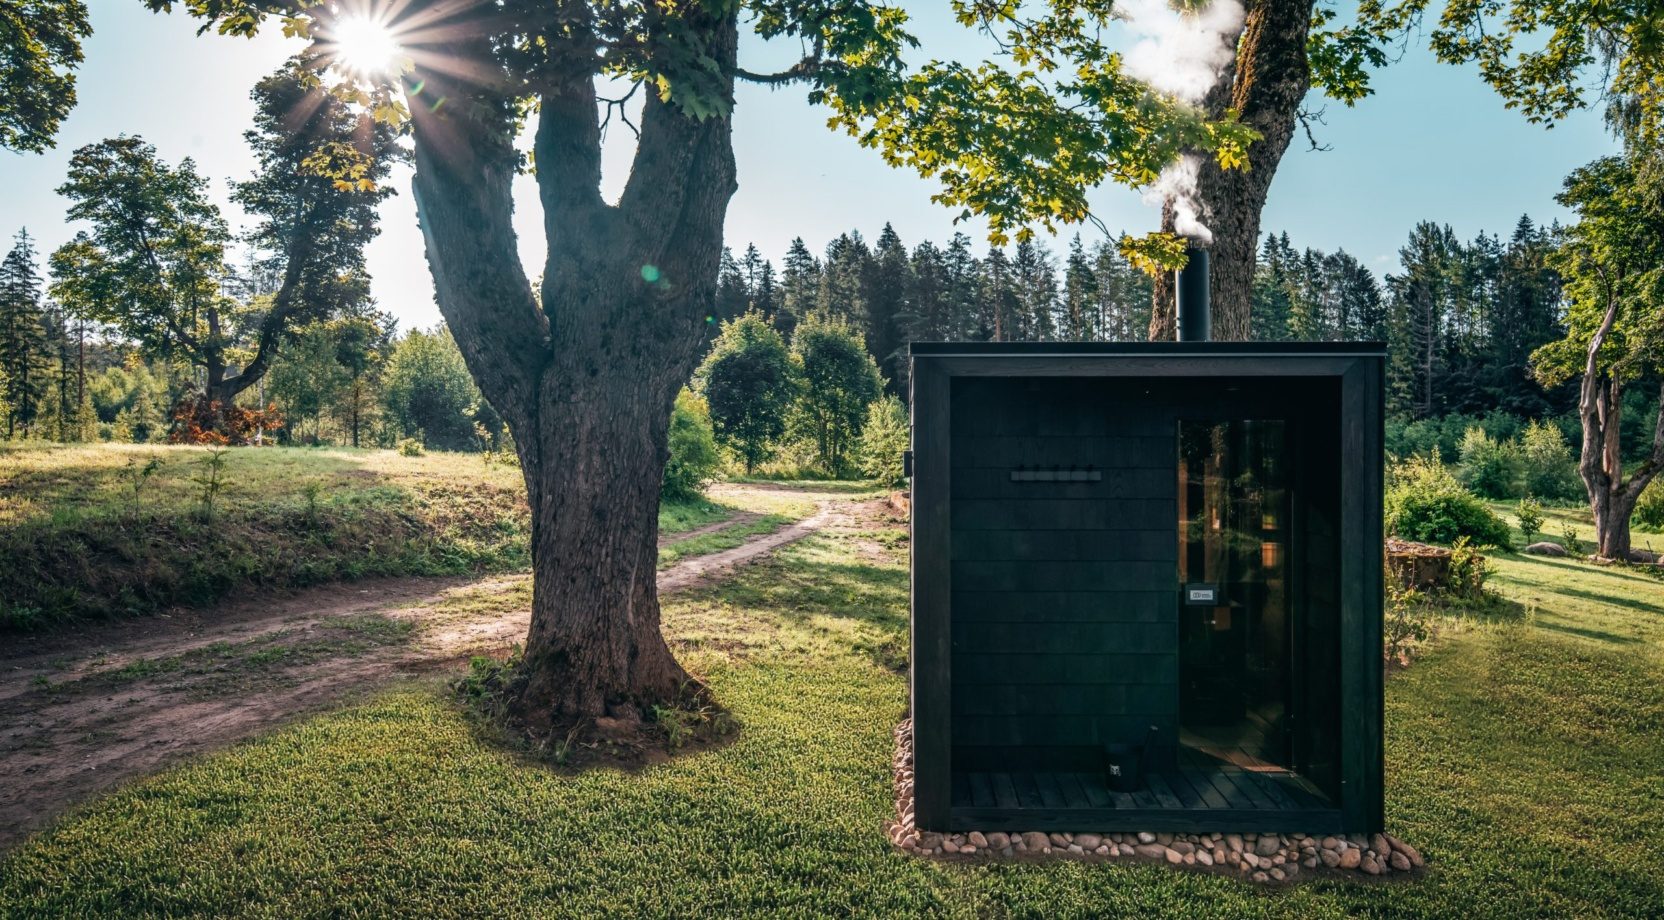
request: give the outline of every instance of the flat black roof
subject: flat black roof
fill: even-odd
[[[1015,357],[1020,356],[1203,356],[1386,356],[1386,343],[1377,341],[1357,342],[1211,342],[915,342],[909,344],[909,354],[915,356]]]

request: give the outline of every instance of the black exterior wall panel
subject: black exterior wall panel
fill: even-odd
[[[1313,678],[1335,684],[1329,727],[1305,726],[1304,747],[1334,743],[1339,776],[1330,805],[1288,799],[1287,816],[1308,823],[1288,829],[1378,831],[1380,822],[1380,516],[1381,346],[1371,344],[1246,346],[1238,343],[1101,346],[929,345],[913,347],[913,708],[919,827],[962,830],[999,811],[957,803],[971,771],[1009,768],[1098,770],[1103,742],[1136,740],[1155,725],[1158,766],[1171,767],[1177,742],[1179,655],[1175,465],[1177,420],[1271,411],[1336,416],[1302,429],[1315,439],[1312,464],[1336,456],[1334,512],[1294,513],[1296,560],[1313,569],[1333,553],[1334,587],[1315,577],[1296,591],[1298,616],[1329,619],[1295,651],[1314,667],[1325,655],[1336,673]],[[1105,815],[1055,803],[1025,806],[998,826],[1083,830],[1146,829],[1259,830],[1230,809],[1163,815],[1123,809],[1115,814],[1139,826],[1105,824]],[[1095,473],[1092,481],[1065,479],[1071,471]]]

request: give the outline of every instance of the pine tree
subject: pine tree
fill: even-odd
[[[1080,236],[1078,232],[1072,239],[1066,264],[1062,308],[1063,315],[1062,336],[1065,340],[1082,341],[1101,339],[1102,335],[1096,323],[1097,282]]]
[[[971,249],[971,239],[963,233],[955,233],[945,253],[944,264],[946,275],[946,314],[942,331],[945,341],[968,341],[986,336],[979,336],[979,280],[981,268]]]
[[[1152,280],[1148,275],[1132,266],[1113,242],[1107,240],[1099,242],[1093,253],[1092,270],[1097,284],[1096,313],[1095,321],[1099,336],[1107,341],[1140,341],[1145,339],[1149,328],[1152,297]]]
[[[712,327],[746,314],[749,304],[749,290],[741,264],[734,259],[731,249],[724,247],[721,258]]]
[[[886,386],[893,393],[905,392],[906,363],[904,351],[907,339],[904,330],[910,311],[907,300],[912,283],[912,266],[907,252],[899,236],[890,224],[886,223],[878,238],[868,270],[867,322],[866,341],[886,380]]]
[[[784,259],[780,282],[779,308],[774,317],[774,324],[781,334],[789,341],[797,326],[811,314],[818,303],[821,271],[820,264],[808,249],[801,237],[796,237],[792,242]]]
[[[50,360],[41,297],[42,284],[36,267],[36,253],[32,238],[22,229],[14,238],[14,245],[0,264],[0,369],[4,370],[7,383],[4,397],[8,407],[5,422],[7,438],[15,438],[31,434],[48,393]]]
[[[776,278],[776,274],[771,262],[764,260],[759,271],[757,283],[751,297],[752,307],[773,323],[779,308],[780,295]]]
[[[982,260],[977,299],[977,315],[978,325],[975,338],[986,341],[1016,341],[1020,335],[1018,316],[1021,306],[1015,287],[1011,263],[1003,251],[996,247],[991,247],[986,257]]]
[[[748,296],[754,298],[761,285],[763,267],[767,264],[754,243],[749,243],[739,263],[739,268],[743,276]]]
[[[924,241],[914,248],[911,258],[910,287],[907,299],[908,309],[905,319],[905,337],[907,341],[948,341],[954,339],[950,304],[948,271],[944,255],[932,242]]]
[[[1458,245],[1449,227],[1441,227],[1431,222],[1421,222],[1413,229],[1405,246],[1399,250],[1402,273],[1388,277],[1395,317],[1394,330],[1398,339],[1390,344],[1400,361],[1398,373],[1404,376],[1399,389],[1405,402],[1396,407],[1417,418],[1426,418],[1444,410],[1441,388],[1449,350],[1444,346],[1450,309],[1451,266],[1453,251]]]
[[[1029,341],[1051,341],[1057,338],[1057,312],[1058,290],[1052,256],[1043,245],[1030,239],[1018,241],[1011,264],[1018,303],[1017,314],[1018,320],[1016,340]]]
[[[816,306],[810,315],[816,322],[847,325],[863,332],[868,329],[869,264],[872,255],[858,231],[839,236],[828,245],[825,260],[820,274]]]

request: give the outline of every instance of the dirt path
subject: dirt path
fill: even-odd
[[[731,516],[678,533],[659,533],[659,547],[673,546],[679,543],[732,527],[739,527],[752,522],[763,516],[761,511],[736,511]]]
[[[281,599],[250,598],[206,611],[182,611],[141,620],[95,625],[79,632],[12,641],[0,650],[0,848],[11,845],[81,800],[188,756],[211,750],[405,676],[453,668],[459,660],[504,649],[524,637],[529,623],[530,575],[485,579],[393,579],[326,586]],[[682,590],[713,580],[724,572],[803,537],[844,516],[845,501],[820,495],[816,514],[722,552],[685,559],[658,574],[660,593]],[[741,513],[706,532],[738,524]]]

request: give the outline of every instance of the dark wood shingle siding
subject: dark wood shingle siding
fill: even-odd
[[[1174,424],[1172,411],[1149,407],[1144,387],[1112,381],[956,379],[952,394],[951,548],[954,748],[972,761],[1015,762],[1059,749],[1075,749],[1075,760],[1089,764],[1103,742],[1137,740],[1152,723],[1170,740],[1176,732],[1176,588],[1170,587],[1176,575]],[[1102,473],[1097,482],[1012,481],[1013,470],[1091,469]]]

